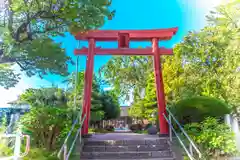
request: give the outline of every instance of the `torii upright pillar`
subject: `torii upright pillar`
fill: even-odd
[[[93,72],[94,64],[94,55],[143,55],[149,55],[153,56],[153,60],[155,72],[156,90],[157,99],[158,105],[158,111],[160,134],[165,135],[169,133],[168,128],[168,124],[163,115],[166,114],[166,106],[163,81],[162,72],[161,66],[160,55],[170,55],[173,53],[172,49],[159,48],[158,44],[159,40],[171,40],[172,36],[176,34],[178,28],[171,28],[169,29],[145,30],[101,30],[91,31],[87,33],[79,33],[74,36],[78,40],[87,40],[89,44],[88,48],[76,49],[74,50],[75,55],[87,55],[87,63],[85,75],[84,95],[83,106],[83,115],[87,114],[86,115],[86,119],[83,126],[82,133],[84,135],[88,134],[88,130],[90,118],[91,99],[92,87]],[[108,49],[104,49],[95,46],[95,41],[118,41],[118,48]],[[152,41],[152,48],[129,48],[129,42],[132,41]]]

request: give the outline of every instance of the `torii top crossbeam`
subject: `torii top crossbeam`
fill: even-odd
[[[128,35],[128,39],[134,41],[151,41],[153,37],[154,38],[158,38],[160,40],[167,40],[171,39],[173,35],[175,35],[178,29],[179,28],[171,28],[167,29],[163,29],[145,30],[100,30],[90,31],[86,33],[79,33],[75,35],[75,38],[78,40],[88,40],[92,38],[93,38],[97,41],[114,41],[119,40],[119,36],[120,38],[121,34],[123,35]]]
[[[129,42],[132,41],[152,41],[153,38],[157,38],[157,40],[169,40],[173,37],[172,36],[176,34],[178,28],[171,28],[170,29],[166,29],[144,30],[100,30],[92,31],[82,34],[84,33],[79,33],[75,35],[76,40],[87,40],[94,39],[96,43],[96,41],[118,41],[118,48],[114,49],[102,49],[99,47],[95,48],[95,54],[98,55],[148,55],[152,55],[152,48],[135,48],[130,49],[129,46]],[[77,49],[73,52],[77,55],[87,55],[88,53],[88,48],[83,47],[82,49]],[[159,52],[157,52],[161,55],[167,55],[172,54],[172,49],[168,49],[161,47],[163,48],[159,48]]]
[[[76,40],[83,40],[88,41],[88,48],[84,47],[80,49],[75,49],[74,51],[75,55],[87,55],[87,60],[85,78],[83,106],[83,114],[86,114],[86,119],[84,122],[82,133],[84,135],[88,133],[88,125],[90,118],[91,99],[92,87],[93,72],[94,64],[94,55],[149,55],[153,56],[153,61],[155,72],[156,88],[156,92],[158,104],[158,114],[160,129],[160,134],[168,134],[168,125],[166,120],[163,114],[167,113],[166,112],[166,108],[164,91],[162,74],[161,67],[160,55],[168,55],[173,54],[173,49],[159,48],[158,42],[162,40],[171,40],[172,36],[176,34],[178,28],[171,28],[167,29],[143,30],[102,30],[90,31],[86,33],[77,33],[75,36]],[[118,41],[118,48],[105,49],[100,47],[96,47],[96,41]],[[129,48],[130,41],[152,41],[152,47],[146,48]]]

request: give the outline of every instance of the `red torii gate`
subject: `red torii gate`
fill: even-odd
[[[159,40],[171,40],[172,36],[176,34],[178,28],[170,28],[168,29],[144,30],[102,30],[90,31],[86,33],[77,33],[75,36],[76,40],[87,40],[89,47],[87,48],[75,49],[74,54],[77,55],[87,55],[87,61],[85,75],[84,95],[83,104],[83,114],[87,113],[86,114],[86,119],[84,122],[82,133],[84,135],[88,134],[88,128],[90,117],[91,99],[92,85],[94,62],[94,55],[152,55],[153,57],[155,73],[156,89],[158,105],[158,111],[160,130],[160,134],[163,135],[168,134],[168,125],[162,113],[166,113],[166,108],[164,90],[162,74],[161,66],[160,55],[169,55],[173,54],[173,49],[159,48],[158,44]],[[103,49],[100,47],[95,47],[96,41],[118,41],[118,48],[112,49]],[[129,41],[152,41],[152,47],[146,48],[136,48],[138,49],[129,48]]]

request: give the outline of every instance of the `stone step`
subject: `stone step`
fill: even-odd
[[[156,145],[126,145],[110,146],[99,146],[87,145],[83,147],[83,151],[86,152],[117,152],[134,151],[155,151],[170,150],[170,146],[166,144],[160,144]]]
[[[165,151],[161,151],[143,152],[108,152],[82,152],[81,155],[81,159],[136,159],[143,158],[141,159],[154,158],[173,158],[174,156],[172,152],[173,151],[167,150]]]
[[[159,138],[157,139],[151,139],[135,140],[88,140],[84,141],[84,145],[90,145],[94,146],[105,145],[111,146],[128,145],[154,145],[163,144],[167,144],[169,143],[169,139],[165,138]]]

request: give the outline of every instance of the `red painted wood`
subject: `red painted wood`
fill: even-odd
[[[170,29],[165,29],[147,30],[98,30],[90,31],[86,33],[80,33],[80,32],[75,35],[75,38],[78,40],[87,40],[93,38],[97,41],[117,41],[119,38],[119,34],[122,33],[126,34],[127,32],[129,35],[129,40],[140,41],[151,41],[153,37],[154,38],[158,38],[160,40],[167,40],[171,39],[172,36],[175,35],[178,29],[179,28],[168,28]]]
[[[91,99],[92,91],[92,82],[93,78],[94,60],[94,55],[95,41],[94,39],[90,39],[89,42],[89,48],[87,58],[87,64],[85,73],[86,73],[84,85],[85,85],[84,90],[84,96],[83,107],[85,110],[86,116],[86,120],[84,121],[83,130],[83,135],[88,134],[89,123],[90,119]]]
[[[168,128],[168,124],[163,115],[163,113],[166,113],[166,105],[165,100],[164,87],[162,74],[161,65],[160,56],[158,52],[158,39],[156,38],[155,37],[152,41],[152,46],[154,54],[154,59],[153,57],[155,73],[156,89],[158,105],[158,114],[159,120],[160,134],[164,135],[169,133]]]
[[[129,48],[129,40],[130,42],[129,34],[127,33],[119,33],[119,34],[118,38],[119,36],[118,41],[118,48]]]
[[[128,48],[110,49],[104,49],[97,47],[99,48],[95,48],[95,54],[98,55],[153,55],[153,53],[152,48],[140,48],[136,49]],[[163,55],[171,55],[173,54],[173,50],[172,49],[162,48],[158,48],[158,54]],[[84,55],[88,54],[88,48],[83,48],[81,49],[75,49],[74,52],[75,55]]]
[[[77,49],[74,51],[75,55],[87,55],[88,59],[87,58],[87,63],[85,77],[84,93],[83,106],[83,112],[86,113],[87,117],[84,123],[82,134],[88,134],[88,128],[90,117],[91,99],[92,87],[93,71],[94,59],[94,55],[129,55],[127,56],[134,55],[153,55],[154,57],[155,78],[156,82],[158,107],[159,112],[160,134],[168,134],[168,126],[166,121],[163,116],[163,113],[166,113],[166,108],[163,82],[161,68],[160,55],[168,55],[173,54],[172,49],[160,48],[158,46],[158,40],[167,40],[171,38],[177,32],[178,28],[172,28],[168,29],[146,30],[103,30],[91,31],[87,33],[83,34],[79,33],[74,36],[78,40],[89,40],[89,49],[87,48]],[[95,41],[111,41],[113,40],[119,42],[119,49],[102,49],[99,47],[95,48]],[[139,41],[152,41],[152,48],[146,48],[132,49],[128,48],[130,40]]]
[[[82,114],[82,118],[84,117],[87,111],[87,107],[86,109],[87,105],[87,99],[86,99],[88,92],[87,88],[88,84],[88,73],[89,73],[87,69],[86,70],[84,76],[84,91],[83,96],[84,94],[82,108],[83,109]],[[82,133],[82,135],[86,135],[88,133],[85,133],[86,129],[85,130],[86,125],[86,121],[84,121],[83,126],[81,131]]]

